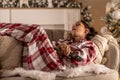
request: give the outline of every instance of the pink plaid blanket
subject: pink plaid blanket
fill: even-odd
[[[26,69],[44,70],[45,71],[58,70],[62,69],[62,65],[61,62],[58,57],[46,33],[43,28],[39,25],[29,25],[21,24],[15,23],[17,24],[5,23],[0,23],[0,34],[5,35],[7,35],[13,37],[18,40],[24,43],[23,61],[23,67]]]

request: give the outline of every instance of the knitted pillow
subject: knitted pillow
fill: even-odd
[[[97,59],[96,57],[95,63],[103,63],[103,62],[105,63],[107,59],[106,60],[104,57],[105,51],[109,50],[108,49],[108,41],[105,37],[98,35],[96,35],[92,40],[95,44],[95,48],[97,55]],[[105,61],[103,60],[105,59],[105,60]]]
[[[22,44],[18,41],[10,37],[6,36],[0,36],[0,60],[1,68],[4,69],[15,69],[13,68],[17,67],[21,65],[21,61],[22,49]]]

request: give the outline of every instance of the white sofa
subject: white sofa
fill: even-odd
[[[22,43],[10,37],[6,36],[0,36],[0,58],[1,70],[4,69],[15,69],[13,68],[22,66],[21,63],[21,59],[22,55],[21,57],[23,46],[23,44],[20,44]],[[104,64],[108,67],[112,69],[115,69],[114,72],[107,74],[109,73],[105,74],[99,74],[99,75],[92,73],[90,75],[75,77],[76,78],[71,78],[57,77],[56,80],[118,80],[119,76],[118,72],[119,64],[119,47],[115,44],[111,42],[110,44],[109,42],[109,47],[108,51],[106,51],[105,55],[103,56],[107,58],[107,62]],[[46,32],[47,32],[50,39],[52,41],[54,40],[55,41],[59,39],[59,38],[63,38],[64,32],[64,30],[46,30]],[[0,80],[34,80],[30,78],[19,77],[21,76],[6,77],[3,77],[1,76]],[[2,72],[0,73],[1,75],[2,73]]]

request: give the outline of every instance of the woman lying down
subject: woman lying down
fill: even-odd
[[[8,72],[4,71],[3,76],[10,76],[18,74],[24,77],[29,77],[34,78],[40,80],[51,80],[55,79],[56,76],[73,77],[83,75],[87,72],[93,72],[97,74],[102,73],[106,73],[109,69],[102,65],[94,64],[93,65],[95,58],[96,60],[96,52],[94,47],[94,43],[90,40],[95,36],[96,33],[86,22],[82,21],[77,21],[72,27],[72,35],[69,39],[65,40],[60,40],[54,44],[54,48],[50,41],[45,31],[41,26],[37,25],[31,25],[13,24],[0,24],[0,34],[4,35],[8,35],[24,43],[25,46],[24,47],[25,49],[23,53],[23,68],[16,68],[15,70]]]

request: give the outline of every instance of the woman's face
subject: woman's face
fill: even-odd
[[[89,31],[89,29],[86,29],[83,23],[82,22],[78,22],[74,24],[72,28],[72,36],[75,37],[80,37],[80,39],[85,39],[85,38]]]

